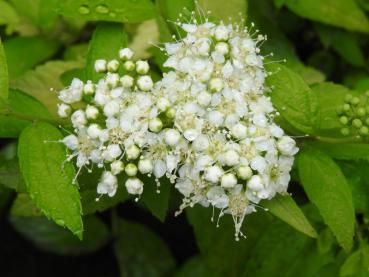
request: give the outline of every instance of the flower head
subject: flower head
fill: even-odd
[[[110,171],[104,172],[98,185],[98,193],[113,196],[119,183],[116,175],[125,174],[130,176],[124,184],[129,194],[142,195],[145,185],[140,179],[141,175],[153,176],[159,189],[161,178],[168,178],[184,197],[180,210],[198,204],[220,209],[219,218],[224,214],[230,214],[234,220],[237,240],[242,233],[241,228],[245,215],[255,211],[255,206],[263,199],[271,199],[278,193],[286,193],[294,156],[298,150],[295,141],[273,122],[275,114],[264,80],[267,74],[263,66],[263,59],[258,44],[266,38],[260,35],[254,39],[247,29],[233,24],[196,23],[195,19],[192,23],[177,23],[186,33],[182,39],[164,45],[163,50],[168,57],[163,65],[171,69],[156,84],[151,80],[149,64],[145,61],[132,61],[134,54],[129,48],[120,49],[119,54],[125,72],[122,76],[117,72],[119,61],[96,60],[95,71],[107,73],[95,84],[74,79],[71,86],[59,92],[59,116],[70,117],[75,133],[61,140],[71,152],[70,158],[77,157],[77,164],[79,168],[92,164],[102,167],[110,163]]]

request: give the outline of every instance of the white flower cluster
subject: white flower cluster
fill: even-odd
[[[258,44],[266,38],[260,35],[254,40],[246,28],[236,25],[214,24],[207,21],[199,24],[194,21],[190,23],[177,23],[187,34],[184,38],[175,42],[165,44],[164,50],[168,57],[164,65],[173,69],[154,84],[148,74],[150,65],[145,61],[132,62],[133,52],[126,48],[119,52],[122,64],[117,60],[108,61],[98,60],[95,65],[96,72],[108,72],[97,84],[74,79],[71,86],[61,91],[59,97],[63,103],[59,105],[59,116],[70,117],[76,132],[64,138],[63,142],[72,152],[70,159],[77,157],[78,168],[94,163],[101,167],[111,166],[103,174],[97,188],[99,194],[115,195],[118,184],[117,174],[129,175],[125,185],[130,194],[141,195],[144,185],[140,179],[142,175],[154,176],[159,187],[159,178],[168,178],[184,197],[180,210],[198,203],[204,206],[211,206],[220,209],[219,219],[223,214],[231,214],[235,224],[237,240],[242,233],[240,229],[246,214],[255,211],[255,206],[263,199],[270,199],[278,193],[286,193],[293,161],[298,149],[293,139],[285,135],[282,129],[272,121],[276,113],[266,92],[264,81],[266,74]],[[121,66],[125,72],[122,76],[117,73]]]

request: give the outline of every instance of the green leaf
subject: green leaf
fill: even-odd
[[[44,217],[26,194],[19,194],[12,205],[9,219],[13,227],[21,234],[30,241],[38,248],[50,252],[63,255],[76,255],[92,253],[99,249],[107,243],[110,236],[108,229],[102,220],[95,216],[84,217],[84,223],[85,229],[83,242],[81,241],[66,230]]]
[[[349,276],[356,275],[360,269],[362,260],[362,255],[360,250],[356,250],[358,251],[353,252],[345,261],[343,265],[341,266],[340,271],[340,276]]]
[[[19,165],[17,160],[15,159],[11,159],[13,160],[7,160],[0,162],[0,184],[2,184],[9,188],[11,188],[19,192],[23,192],[26,191],[25,184],[19,169]]]
[[[125,220],[121,219],[116,219],[116,240],[114,244],[114,249],[120,270],[121,276],[130,276],[134,277],[141,276],[148,276],[153,277],[158,276],[171,276],[170,272],[171,272],[175,265],[175,261],[164,241],[153,232],[143,225]]]
[[[0,98],[3,99],[7,99],[8,95],[9,84],[8,80],[8,76],[7,61],[2,43],[1,38],[0,39]]]
[[[17,25],[20,20],[19,16],[13,7],[7,2],[3,0],[1,0],[0,3],[0,25],[7,25],[6,33],[11,33],[12,29]]]
[[[286,65],[301,76],[307,84],[311,84],[324,81],[325,77],[323,73],[311,67],[306,66],[300,61],[292,43],[288,39],[285,34],[281,31],[275,23],[277,15],[270,2],[271,1],[259,0],[257,1],[249,1],[248,18],[248,23],[255,23],[258,28],[266,35],[268,36],[268,42],[261,47],[262,54],[267,55],[273,52],[275,60],[286,60]]]
[[[28,18],[33,24],[46,31],[50,31],[55,24],[57,19],[57,15],[56,11],[57,5],[59,1],[57,0],[9,0],[20,14]]]
[[[8,206],[8,204],[13,197],[13,191],[10,189],[4,186],[0,183],[0,216],[2,216],[6,207]]]
[[[85,215],[92,214],[96,212],[102,212],[123,202],[129,199],[130,197],[124,185],[127,178],[123,173],[118,176],[118,183],[123,185],[118,186],[116,194],[112,198],[106,195],[102,196],[97,193],[97,187],[98,181],[102,174],[102,170],[95,168],[92,173],[88,173],[84,171],[79,175],[78,182],[79,182],[81,198],[83,214]]]
[[[170,20],[171,21],[175,21],[179,18],[179,14],[184,13],[186,12],[184,11],[190,12],[194,10],[195,8],[195,4],[194,0],[179,0],[175,1],[169,0],[157,0],[159,7],[160,10],[164,17],[165,18]]]
[[[369,144],[363,143],[329,143],[318,141],[310,142],[308,144],[316,149],[326,153],[331,157],[335,159],[342,160],[362,160],[369,161]]]
[[[103,73],[96,73],[94,69],[94,65],[96,60],[100,59],[104,59],[108,60],[113,59],[117,59],[119,56],[119,49],[123,48],[127,46],[127,36],[123,29],[123,25],[118,23],[100,23],[95,30],[91,39],[87,56],[86,72],[86,76],[88,80],[98,81],[102,77]],[[108,43],[109,47],[106,47]]]
[[[354,233],[355,219],[354,207],[350,188],[345,178],[340,169],[337,165],[330,157],[323,153],[313,149],[309,148],[300,152],[298,160],[298,166],[300,179],[307,194],[312,203],[316,205],[325,222],[330,228],[336,237],[339,243],[344,249],[349,250],[352,246]]]
[[[365,58],[361,49],[357,38],[354,34],[341,30],[327,26],[317,24],[316,28],[323,44],[327,47],[332,47],[345,61],[354,66],[360,67],[365,66]]]
[[[59,2],[59,13],[67,17],[73,17],[80,18],[91,21],[101,21],[124,22],[135,23],[144,21],[155,17],[156,15],[155,5],[149,0],[137,0],[131,1],[111,0],[103,2],[99,0],[92,0],[88,1],[80,0],[64,0]]]
[[[171,188],[174,184],[171,184],[167,178],[160,180],[161,184],[159,188],[157,186],[155,182],[154,178],[149,178],[143,175],[140,179],[144,182],[144,191],[142,196],[142,200],[145,205],[151,212],[155,216],[161,221],[164,222],[167,213]],[[160,193],[157,192],[158,188],[160,190]]]
[[[270,211],[274,215],[301,232],[313,238],[317,238],[317,234],[315,230],[311,225],[301,210],[297,205],[293,199],[293,198],[289,196],[285,196],[277,195],[272,199],[267,201],[263,201],[262,205]]]
[[[198,0],[199,4],[202,9],[206,12],[211,10],[211,17],[228,22],[230,17],[234,20],[238,20],[246,17],[247,13],[247,1],[243,0],[231,0],[227,1],[226,6],[223,0]]]
[[[319,253],[323,254],[329,252],[332,247],[334,243],[334,238],[332,233],[330,229],[328,228],[324,228],[319,234],[319,236],[317,240],[317,244]]]
[[[270,228],[271,218],[270,214],[265,212],[260,212],[246,216],[242,229],[247,238],[236,241],[234,236],[235,234],[234,223],[230,215],[225,215],[220,219],[218,228],[216,227],[217,215],[214,216],[214,222],[211,221],[212,216],[212,209],[199,206],[192,208],[186,208],[186,214],[189,222],[193,228],[196,237],[196,241],[201,253],[205,256],[206,263],[209,271],[217,273],[211,276],[239,276],[244,269],[243,266],[246,260],[253,255],[253,248],[261,236]]]
[[[47,109],[38,101],[34,98],[20,91],[16,90],[10,90],[10,95],[6,102],[0,102],[0,137],[8,137],[6,138],[18,137],[21,131],[27,126],[31,123],[36,120],[41,120],[50,121],[51,116]]]
[[[80,238],[82,238],[83,226],[81,215],[81,208],[80,197],[77,186],[72,183],[75,175],[75,171],[71,163],[66,163],[66,155],[64,147],[61,143],[51,142],[61,140],[62,136],[58,129],[47,123],[36,123],[26,128],[22,133],[19,139],[18,154],[21,169],[29,195],[35,203],[43,212],[47,217],[52,219],[58,224],[69,229]]]
[[[206,263],[206,262],[202,256],[196,256],[192,257],[183,264],[179,269],[174,276],[177,277],[189,277],[187,276],[196,277],[210,276],[214,277],[217,276],[217,272],[215,271],[210,270]]]
[[[250,257],[242,264],[244,268],[243,274],[240,276],[256,276],[260,277],[277,276],[279,277],[286,276],[293,263],[303,251],[304,248],[309,239],[301,234],[295,231],[287,225],[281,222],[275,222],[270,228],[260,235],[258,240],[252,250]]]
[[[83,67],[84,63],[80,61],[50,61],[46,63],[37,67],[33,70],[28,71],[21,77],[12,81],[10,87],[19,89],[34,97],[44,104],[55,118],[57,118],[57,104],[61,101],[59,101],[55,92],[63,88],[64,86],[60,79],[63,73],[67,71],[75,68],[79,68]],[[49,92],[52,89],[54,93]]]
[[[319,106],[319,114],[316,127],[316,134],[319,134],[320,136],[335,137],[343,137],[340,131],[342,127],[342,125],[339,120],[337,113],[338,108],[344,103],[345,96],[349,93],[357,96],[357,92],[350,90],[344,86],[328,82],[312,85],[312,89],[318,100]]]
[[[352,31],[364,32],[369,33],[369,22],[364,13],[358,6],[354,0],[286,0],[286,6],[295,13],[302,17],[327,24],[339,27]]]
[[[266,67],[268,71],[274,72],[267,80],[267,85],[272,88],[271,97],[274,105],[284,119],[297,130],[303,133],[310,134],[314,133],[317,124],[316,122],[318,114],[318,101],[316,96],[298,74],[294,73],[293,71],[282,65],[276,64],[271,64]]]
[[[18,217],[33,217],[42,216],[42,211],[38,208],[35,205],[30,198],[28,194],[24,193],[18,193],[11,207],[10,214],[10,215]]]
[[[355,208],[357,212],[362,213],[369,217],[369,197],[368,199],[369,191],[369,185],[368,187],[369,179],[368,172],[369,168],[369,164],[366,162],[354,162],[351,161],[347,162],[340,162],[339,164],[350,186],[351,191]]]
[[[33,67],[42,62],[53,56],[59,48],[59,44],[54,40],[49,40],[42,37],[35,36],[33,37],[17,37],[11,38],[4,42],[4,47],[7,59],[8,69],[10,80],[20,76]]]

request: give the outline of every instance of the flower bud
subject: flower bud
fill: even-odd
[[[156,133],[160,132],[162,129],[163,125],[162,121],[158,118],[154,118],[149,121],[149,130]]]
[[[238,123],[231,127],[231,132],[234,137],[238,139],[242,139],[246,137],[247,135],[247,127],[244,125],[240,123]]]
[[[252,190],[257,191],[262,190],[264,188],[262,180],[259,175],[253,175],[249,181],[248,180],[247,187],[250,188]]]
[[[95,63],[94,67],[96,72],[100,73],[105,72],[106,72],[107,68],[107,61],[102,59],[98,60],[96,60]]]
[[[249,179],[252,175],[252,171],[250,167],[248,166],[240,166],[237,170],[237,175],[240,179],[245,180]]]
[[[97,124],[91,124],[87,129],[87,133],[89,137],[93,139],[97,139],[100,135],[101,131],[101,127]]]
[[[132,50],[128,48],[123,48],[119,50],[119,55],[120,59],[124,60],[128,60],[132,59],[132,58],[134,54]]]
[[[128,160],[134,160],[138,158],[140,154],[140,149],[135,145],[130,145],[126,150],[126,156]]]
[[[91,105],[87,105],[85,112],[87,118],[90,119],[96,119],[98,117],[99,111],[96,107]]]
[[[126,88],[131,88],[134,84],[134,78],[128,75],[124,75],[124,76],[120,78],[120,81],[123,87]]]
[[[339,120],[341,124],[346,125],[348,124],[348,118],[345,116],[341,116]]]
[[[222,42],[220,42],[215,45],[215,50],[219,53],[223,55],[227,55],[229,52],[229,47],[228,43]]]
[[[227,40],[229,36],[229,32],[226,26],[222,25],[221,25],[217,27],[216,28],[214,34],[215,35],[215,39],[219,41],[225,41]]]
[[[143,185],[143,183],[140,179],[136,178],[130,178],[126,181],[125,185],[128,193],[131,194],[135,195],[138,194],[138,195],[142,194],[143,190],[144,183]]]
[[[234,166],[238,164],[239,162],[239,155],[236,151],[232,150],[228,150],[225,154],[224,160],[226,165],[229,166]]]
[[[91,81],[87,81],[87,83],[85,84],[83,89],[84,93],[84,94],[88,95],[92,95],[95,91],[95,86]]]
[[[142,61],[140,60],[136,62],[136,72],[140,74],[147,74],[150,68],[148,62],[146,61]]]
[[[138,78],[137,83],[138,87],[143,91],[148,91],[152,89],[153,87],[153,82],[150,76],[146,75]]]
[[[206,169],[204,176],[205,180],[206,180],[212,183],[218,183],[221,177],[224,173],[223,169],[216,165],[215,165]]]
[[[173,146],[177,145],[180,139],[180,133],[175,129],[169,129],[165,131],[165,141],[169,146]]]
[[[224,188],[233,188],[237,183],[237,179],[234,174],[230,173],[226,173],[228,174],[224,174],[221,179],[221,186]]]
[[[126,61],[124,64],[124,69],[128,71],[133,71],[135,68],[135,63],[131,61]]]
[[[161,111],[165,111],[170,107],[170,103],[168,99],[163,97],[159,98],[156,105],[160,112]]]
[[[119,66],[119,61],[114,59],[114,60],[109,61],[107,65],[107,70],[110,72],[116,72],[118,70]]]
[[[121,173],[124,169],[124,163],[121,161],[119,160],[115,160],[117,161],[112,162],[110,166],[111,167],[111,171],[113,175],[117,175]]]
[[[356,120],[355,118],[352,122],[352,126],[354,126],[355,128],[359,128],[358,129],[362,127],[362,125],[363,125],[361,120],[356,118]]]
[[[224,86],[223,82],[221,78],[215,78],[211,79],[209,83],[209,87],[212,92],[218,92],[222,90]]]
[[[211,94],[205,91],[201,91],[197,97],[197,100],[200,105],[204,107],[208,106],[211,102],[212,96]]]
[[[368,127],[364,126],[362,127],[361,127],[359,131],[360,135],[364,136],[368,136],[369,135],[369,131]]]
[[[126,165],[125,170],[126,174],[129,176],[135,176],[137,173],[137,166],[135,165],[136,164],[130,163]]]
[[[70,106],[66,104],[62,103],[60,104],[58,104],[58,113],[59,117],[63,118],[67,118],[71,113],[71,111],[72,111]]]
[[[152,172],[153,170],[153,164],[151,160],[149,159],[140,159],[138,163],[138,167],[139,171],[143,174],[147,174]]]

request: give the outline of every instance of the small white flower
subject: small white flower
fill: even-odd
[[[252,175],[252,171],[250,167],[248,166],[240,166],[237,170],[237,175],[240,179],[245,180],[249,179]]]
[[[85,112],[87,118],[90,119],[96,119],[98,117],[99,111],[96,107],[91,105],[87,105]]]
[[[228,174],[224,174],[221,179],[221,185],[222,187],[227,189],[232,188],[237,184],[237,179],[235,175],[231,173],[226,173]]]
[[[136,69],[137,73],[142,74],[147,74],[150,68],[148,63],[149,62],[140,60],[136,62]]]
[[[222,209],[228,207],[229,203],[229,199],[225,192],[222,188],[217,186],[214,186],[210,188],[206,195],[208,200],[211,204],[217,208]]]
[[[287,136],[283,136],[278,142],[277,145],[278,149],[282,154],[291,156],[297,153],[298,152],[298,148],[296,146],[296,142],[291,138]]]
[[[78,138],[74,135],[68,135],[62,139],[63,144],[69,149],[72,150],[77,150],[79,143]]]
[[[262,180],[259,175],[253,175],[249,181],[248,181],[247,185],[251,190],[258,191],[263,189],[264,188]]]
[[[138,78],[137,83],[138,87],[142,90],[144,91],[148,91],[152,89],[153,87],[153,82],[150,76],[145,75]]]
[[[122,153],[122,151],[119,145],[115,144],[111,144],[106,148],[107,149],[103,151],[102,155],[104,159],[108,161],[112,161],[119,157]]]
[[[71,121],[74,127],[77,128],[82,128],[87,122],[86,116],[83,110],[78,110],[74,112],[71,117]]]
[[[229,33],[229,32],[226,26],[222,25],[221,25],[217,27],[216,28],[214,33],[216,40],[221,41],[226,41],[228,39]]]
[[[135,145],[130,145],[126,150],[126,156],[128,160],[133,160],[138,158],[140,154],[140,149]]]
[[[142,194],[144,185],[142,181],[140,179],[136,178],[130,178],[126,181],[125,185],[128,193],[131,194],[135,195],[138,194],[138,195]]]
[[[123,48],[119,50],[119,55],[120,59],[124,60],[128,60],[132,59],[132,58],[134,54],[132,50],[128,48]]]
[[[62,103],[60,104],[58,104],[58,115],[62,118],[66,118],[70,115],[71,111],[71,107],[69,105]]]
[[[107,64],[107,70],[110,72],[116,72],[118,70],[119,66],[119,61],[114,59],[114,60],[109,61]]]
[[[181,137],[179,132],[175,129],[169,129],[165,131],[165,141],[169,146],[173,146],[177,145]]]
[[[215,78],[211,79],[209,83],[209,87],[212,92],[218,92],[222,90],[224,86],[224,84],[221,78]]]
[[[204,176],[205,180],[206,180],[213,183],[218,183],[221,177],[224,173],[223,169],[220,167],[216,165],[214,166],[212,166],[206,169]]]
[[[118,184],[118,180],[117,179],[111,172],[107,171],[105,171],[102,176],[100,181],[98,184],[97,189],[97,193],[102,194],[107,194],[111,197],[115,195],[117,188]]]
[[[105,72],[107,69],[107,61],[102,59],[98,60],[96,60],[95,63],[94,67],[96,72]]]
[[[138,170],[143,174],[147,174],[152,172],[153,170],[153,165],[152,160],[148,159],[140,159],[138,163]]]
[[[124,169],[124,163],[121,161],[119,160],[115,160],[117,161],[112,162],[110,166],[111,167],[111,171],[113,175],[117,175],[121,173]]]
[[[150,131],[154,132],[156,133],[161,131],[163,126],[163,125],[162,121],[158,118],[154,118],[149,121],[149,127]]]
[[[97,139],[100,136],[101,132],[101,127],[97,124],[91,124],[87,129],[87,133],[89,137],[93,139]]]
[[[126,88],[131,88],[133,86],[134,82],[134,78],[128,75],[124,75],[124,76],[120,78],[120,81],[123,87]]]

